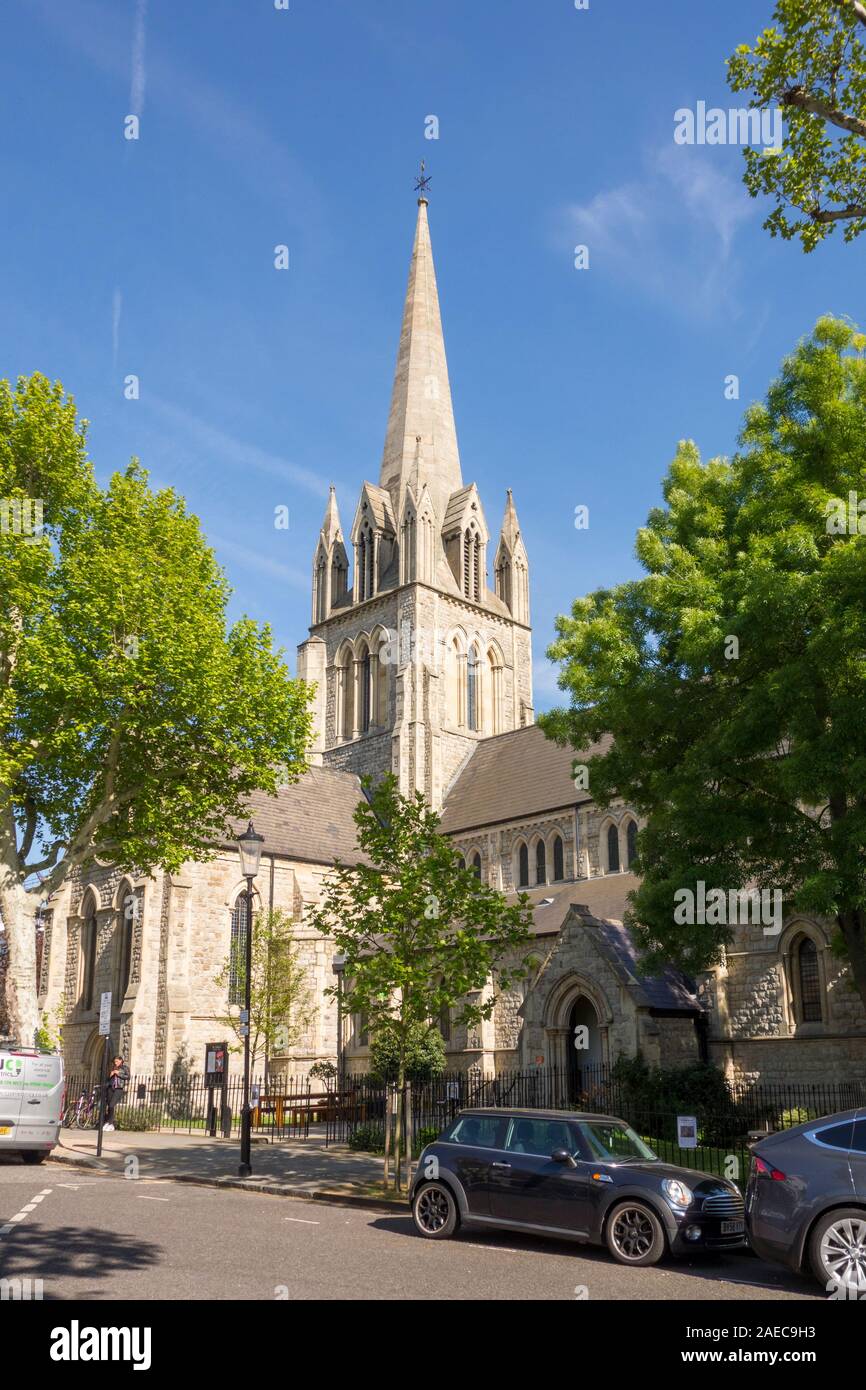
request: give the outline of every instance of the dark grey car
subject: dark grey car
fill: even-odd
[[[446,1239],[466,1222],[605,1245],[618,1262],[635,1266],[655,1264],[666,1251],[717,1250],[745,1245],[744,1204],[737,1186],[725,1179],[663,1163],[624,1121],[605,1115],[533,1110],[481,1109],[462,1111],[437,1140],[422,1151],[409,1197],[416,1227],[427,1239]]]
[[[765,1138],[753,1146],[746,1201],[749,1235],[752,1246],[761,1257],[788,1265],[795,1270],[812,1272],[830,1295],[866,1298],[866,1109],[857,1109],[813,1120]]]

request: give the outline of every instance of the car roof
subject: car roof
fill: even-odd
[[[530,1119],[547,1119],[564,1121],[600,1121],[626,1124],[627,1122],[617,1117],[606,1114],[591,1112],[567,1111],[552,1109],[542,1109],[526,1107],[468,1107],[460,1110],[457,1117],[476,1116],[516,1117]]]

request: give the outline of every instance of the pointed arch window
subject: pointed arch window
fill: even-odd
[[[479,674],[477,653],[474,646],[469,649],[467,660],[467,697],[466,701],[467,717],[467,725],[470,730],[477,731],[478,727],[479,700]]]
[[[352,738],[354,714],[352,658],[350,648],[344,647],[338,656],[336,673],[337,691],[336,729],[338,736],[345,740]]]
[[[823,1021],[820,976],[817,945],[812,938],[803,936],[796,948],[796,963],[801,1021],[805,1023]]]
[[[118,929],[117,969],[115,983],[116,998],[120,1001],[124,1000],[129,984],[131,972],[133,940],[136,923],[140,918],[141,910],[141,895],[136,895],[128,884],[124,884],[120,896],[120,918]]]
[[[612,873],[620,871],[619,842],[618,831],[616,825],[610,825],[607,832],[607,848],[608,872]]]
[[[375,538],[369,524],[364,524],[360,530],[357,545],[357,579],[358,601],[360,602],[375,596]]]
[[[482,876],[482,862],[480,853],[476,852],[473,857],[472,862],[472,871],[480,882]]]
[[[316,567],[315,592],[315,623],[323,622],[327,615],[326,590],[326,578],[327,568],[325,555],[320,553]]]
[[[637,856],[637,836],[638,830],[636,821],[632,820],[628,822],[627,833],[627,865],[630,869]]]
[[[82,938],[81,1007],[88,1012],[93,1006],[95,982],[97,949],[97,929],[96,902],[92,895],[87,900]]]
[[[479,535],[473,524],[464,532],[463,541],[463,592],[466,597],[476,602],[480,601],[480,556],[481,544]]]
[[[553,847],[553,881],[558,882],[564,880],[564,849],[562,837],[558,835],[554,838]]]
[[[545,840],[539,839],[536,845],[536,883],[540,885],[547,883],[546,850]]]
[[[371,724],[372,706],[372,666],[370,650],[364,645],[358,664],[358,672],[359,728],[361,732],[368,732]]]
[[[496,589],[498,597],[511,609],[512,603],[511,566],[507,555],[503,553],[500,558],[496,570]]]
[[[528,887],[529,883],[529,856],[528,847],[524,841],[519,847],[518,862],[518,883],[519,887]]]

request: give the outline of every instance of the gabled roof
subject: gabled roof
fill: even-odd
[[[357,845],[357,829],[352,815],[364,795],[358,776],[326,767],[310,767],[297,782],[279,788],[274,798],[263,792],[254,793],[250,800],[248,818],[252,817],[256,830],[265,837],[264,853],[313,863],[332,864],[338,859],[347,864],[363,863],[365,859]],[[246,825],[246,819],[235,827],[239,833]],[[222,848],[234,847],[233,842],[227,841]]]
[[[486,540],[488,534],[484,515],[476,485],[472,483],[459,489],[452,494],[448,501],[441,528],[444,536],[448,536],[452,531],[462,528],[465,515],[470,508],[476,513],[475,518],[484,534]],[[473,501],[477,504],[475,508],[471,508]]]
[[[360,523],[365,498],[367,501],[371,520],[375,528],[392,532],[396,531],[393,508],[389,491],[365,480],[362,487],[353,525],[352,534],[354,538]]]
[[[536,724],[480,741],[448,792],[444,803],[441,825],[444,834],[511,820],[520,820],[541,813],[565,808],[592,800],[589,792],[575,789],[572,765],[582,759],[573,749],[561,746],[548,739]],[[582,758],[605,752],[610,745],[610,738],[605,738],[584,753]]]
[[[637,1003],[654,1010],[692,1013],[701,1007],[692,981],[675,967],[666,967],[658,975],[650,976],[640,973],[637,950],[623,919],[628,903],[628,895],[638,887],[639,879],[629,871],[531,889],[527,895],[533,907],[533,933],[536,938],[557,937],[565,928],[592,931],[595,944],[623,986],[631,991]],[[516,902],[518,894],[510,894],[509,901]]]

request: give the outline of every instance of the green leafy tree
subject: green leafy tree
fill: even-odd
[[[270,790],[302,769],[309,728],[308,690],[291,678],[267,630],[244,618],[228,629],[225,613],[230,589],[196,521],[173,490],[153,493],[136,461],[100,489],[86,454],[85,425],[61,387],[38,375],[0,384],[0,911],[8,944],[7,1001],[12,1033],[30,1042],[37,1027],[34,917],[38,906],[71,872],[97,855],[127,870],[177,869],[185,860],[207,859],[243,814],[254,789]]]
[[[439,1076],[445,1071],[446,1057],[445,1044],[440,1032],[426,1024],[417,1024],[410,1030],[405,1055],[405,1076],[411,1084],[422,1084]],[[377,1078],[386,1082],[394,1083],[399,1081],[401,1056],[400,1037],[391,1025],[384,1025],[373,1035],[370,1046],[371,1058],[371,1072]]]
[[[285,1053],[300,1041],[316,1013],[308,971],[300,959],[301,947],[293,935],[293,920],[281,909],[254,914],[250,1000],[250,1044],[251,1066],[253,1071],[259,1058],[266,1065],[275,1052]],[[242,933],[234,949],[226,959],[215,981],[227,997],[236,991],[238,1001],[245,997],[246,963],[244,938]],[[234,1032],[240,1048],[244,1045],[239,1005],[231,1008],[216,1021]]]
[[[694,443],[681,443],[664,483],[665,506],[653,511],[637,538],[637,555],[647,575],[576,601],[571,616],[559,618],[551,658],[563,665],[559,685],[571,695],[571,707],[541,718],[546,733],[581,750],[608,732],[614,736],[610,750],[588,759],[590,789],[601,806],[620,796],[647,816],[638,840],[641,885],[632,898],[632,923],[650,966],[671,959],[692,972],[712,965],[731,935],[727,924],[677,924],[674,917],[677,890],[758,888],[781,891],[785,912],[798,909],[832,919],[861,997],[866,1004],[866,367],[864,340],[847,323],[828,317],[786,362],[763,403],[748,410],[736,457],[702,463]]]
[[[338,865],[325,882],[322,899],[309,918],[311,925],[332,939],[336,952],[345,957],[343,1005],[347,1012],[365,1015],[371,1035],[387,1034],[391,1069],[405,1110],[405,1087],[412,1053],[417,1049],[419,1034],[434,1030],[444,1010],[452,1009],[455,1023],[472,1025],[492,1016],[496,993],[524,975],[532,912],[525,894],[513,904],[461,866],[457,849],[439,833],[439,819],[420,795],[402,797],[392,774],[387,776],[359,804],[355,813],[359,846],[367,860],[351,867]],[[400,1185],[402,1123],[398,1115],[394,1176]]]
[[[776,203],[764,225],[771,233],[789,239],[799,236],[805,251],[809,252],[840,223],[849,242],[866,229],[866,5],[858,0],[776,0],[773,26],[764,30],[752,46],[741,44],[728,61],[728,78],[733,91],[751,91],[751,105],[763,109],[782,107],[785,130],[781,154],[752,149],[745,151],[746,169],[744,180],[752,196],[769,195]]]

